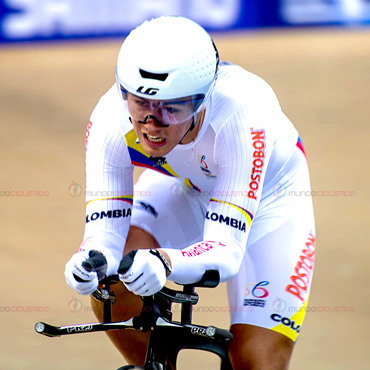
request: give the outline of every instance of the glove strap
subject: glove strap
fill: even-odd
[[[166,270],[166,275],[168,276],[172,271],[171,267],[167,260],[158,250],[154,249],[150,249],[150,253],[156,256],[160,259],[164,266]]]

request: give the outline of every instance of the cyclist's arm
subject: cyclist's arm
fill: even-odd
[[[206,269],[219,269],[221,281],[226,281],[237,273],[244,256],[246,243],[253,218],[259,204],[268,161],[271,154],[272,143],[268,141],[268,133],[258,126],[258,122],[250,125],[242,125],[238,114],[238,119],[232,118],[223,127],[216,138],[215,153],[215,158],[219,166],[216,185],[207,210],[204,228],[204,240],[180,251],[176,250],[165,249],[173,268],[169,279],[182,283],[193,283],[200,279]],[[246,121],[249,117],[244,117]]]
[[[131,219],[133,196],[133,167],[130,160],[123,134],[116,117],[123,116],[116,113],[114,104],[112,108],[104,97],[93,112],[88,128],[86,147],[86,220],[84,238],[80,248],[88,250],[94,249],[99,250],[106,255],[108,262],[108,275],[115,273],[122,256]]]

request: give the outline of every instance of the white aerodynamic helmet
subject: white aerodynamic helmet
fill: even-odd
[[[194,115],[203,108],[216,80],[219,59],[217,50],[210,36],[200,25],[189,19],[178,16],[163,16],[143,23],[130,33],[123,43],[119,53],[116,71],[117,84],[125,101],[127,97],[127,92],[151,101],[172,101],[186,97],[190,98],[194,103]]]

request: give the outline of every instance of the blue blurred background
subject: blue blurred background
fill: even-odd
[[[10,43],[26,41],[82,38],[124,36],[133,28],[146,19],[162,15],[180,15],[188,17],[196,21],[211,32],[260,28],[283,27],[339,26],[350,27],[368,25],[370,21],[370,0],[364,0],[111,0],[107,1],[93,0],[1,0],[0,4],[0,43]]]

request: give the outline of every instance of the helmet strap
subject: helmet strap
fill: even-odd
[[[193,117],[192,122],[189,128],[186,132],[182,138],[179,142],[179,144],[181,144],[185,137],[195,128],[196,124],[195,125],[196,119],[198,117]]]
[[[179,142],[180,145],[184,139],[190,132],[194,130],[198,123],[199,126],[197,130],[197,135],[195,136],[198,136],[200,130],[205,116],[205,109],[202,109],[201,111],[194,116],[191,124],[189,128],[185,134]],[[192,140],[194,141],[196,137]]]

